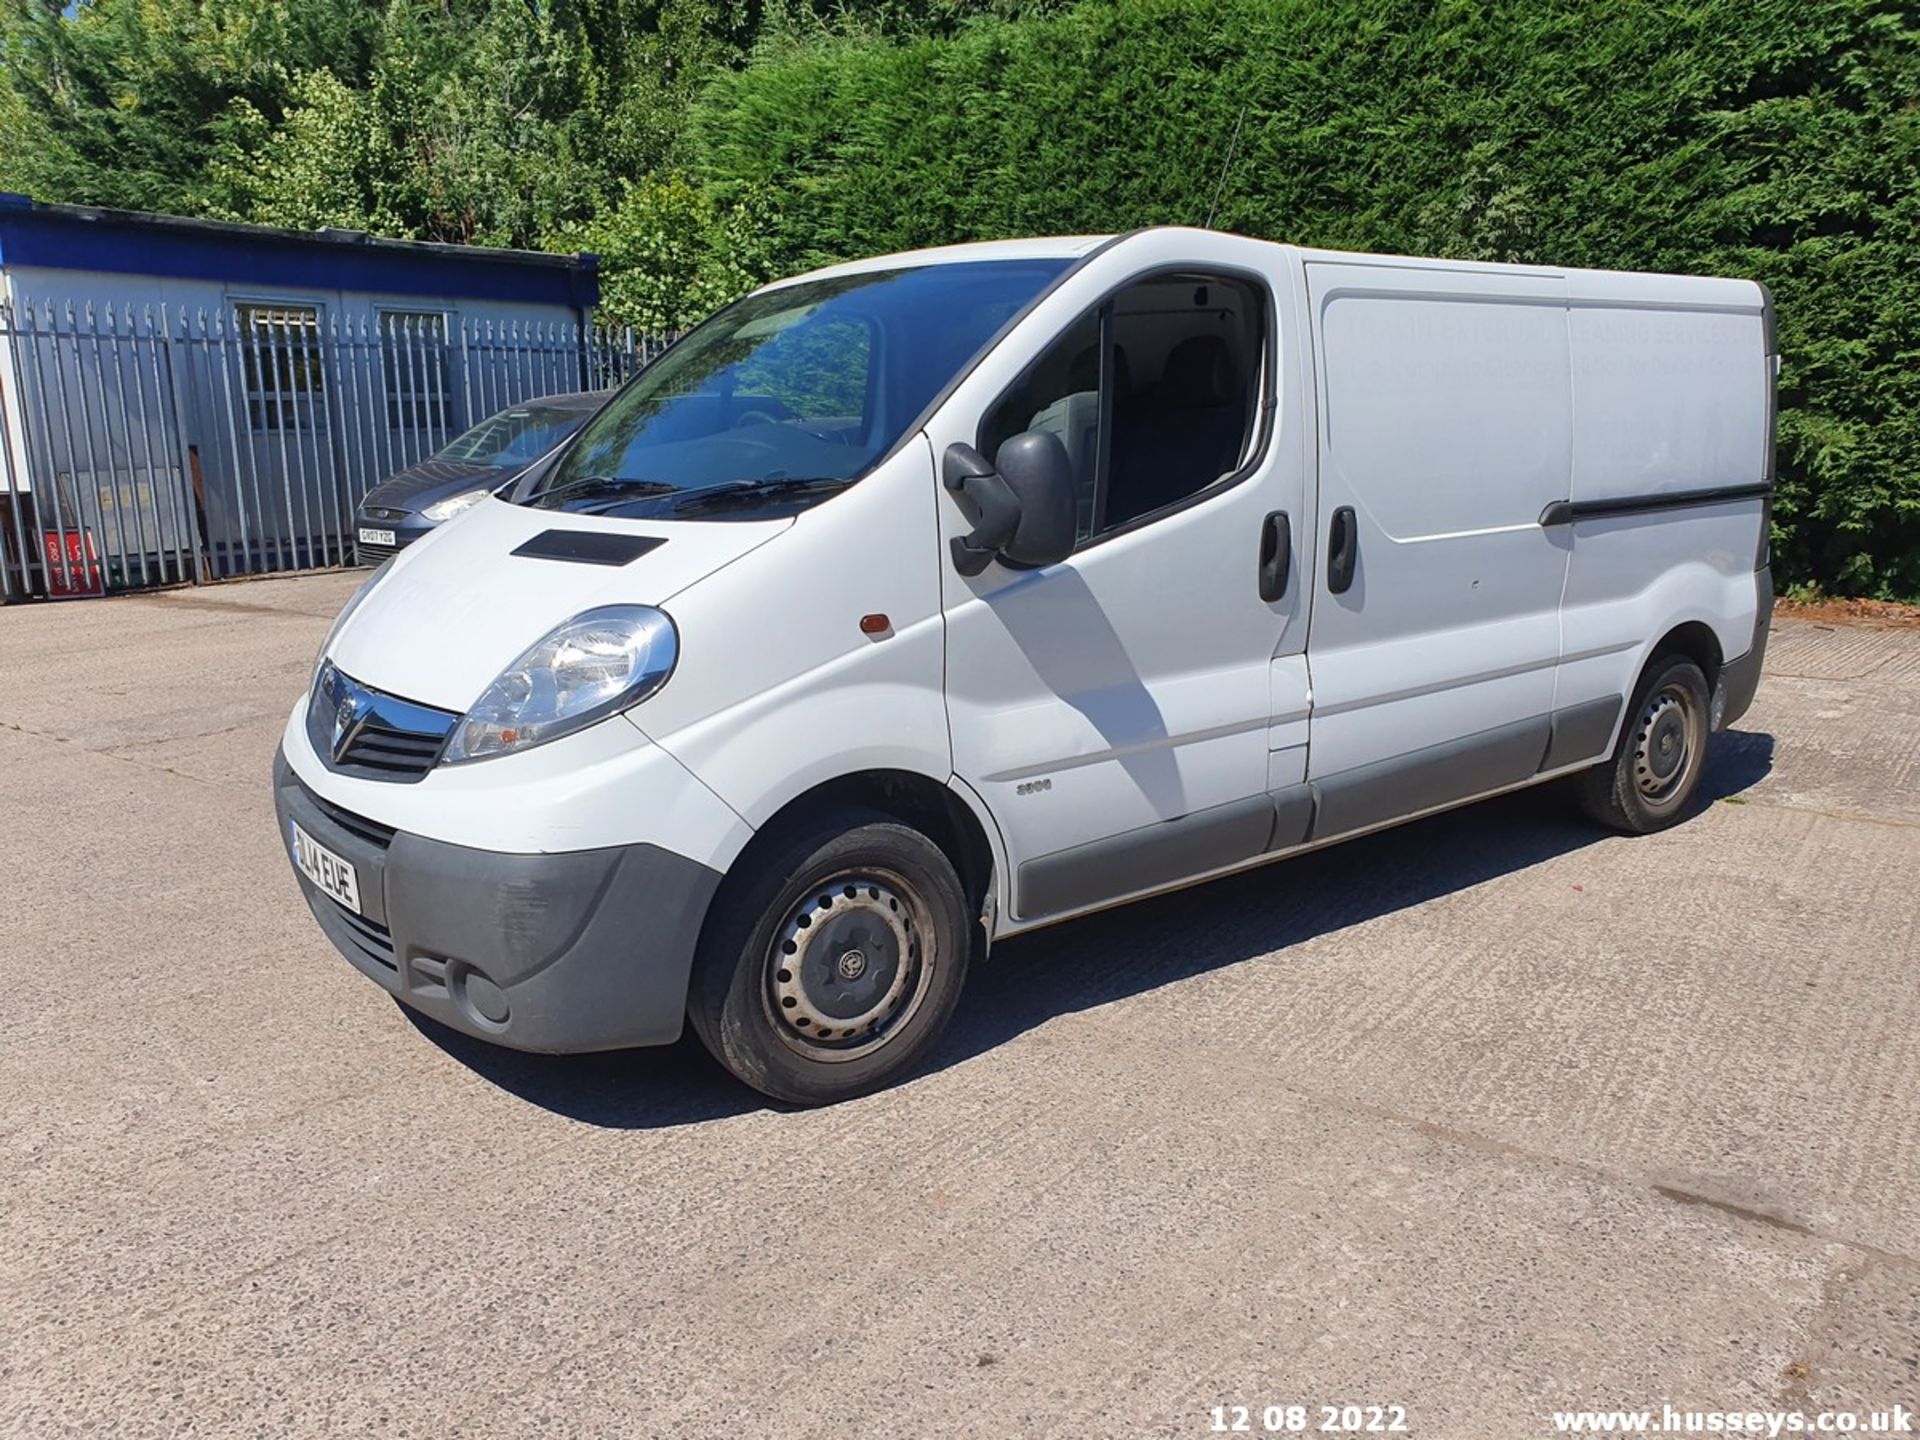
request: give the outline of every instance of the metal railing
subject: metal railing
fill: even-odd
[[[0,599],[73,596],[351,563],[355,509],[368,490],[392,473],[426,459],[471,425],[504,408],[554,393],[611,388],[651,360],[668,342],[623,328],[512,321],[460,320],[433,313],[383,313],[344,320],[294,303],[190,311],[164,306],[0,306]]]

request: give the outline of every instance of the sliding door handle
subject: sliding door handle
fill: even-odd
[[[1346,593],[1353,581],[1356,567],[1358,542],[1357,522],[1353,506],[1343,506],[1336,509],[1332,515],[1329,533],[1328,588],[1333,594]]]
[[[1262,601],[1273,602],[1280,600],[1285,593],[1290,575],[1292,542],[1290,520],[1286,511],[1276,511],[1267,515],[1262,527],[1259,556],[1258,579],[1259,593]]]

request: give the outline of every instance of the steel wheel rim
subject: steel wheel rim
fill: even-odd
[[[764,993],[769,1019],[785,1044],[811,1060],[841,1063],[872,1053],[892,1039],[915,1014],[925,996],[936,960],[931,913],[906,881],[893,872],[864,868],[841,872],[822,880],[791,906],[776,931],[768,953]]]
[[[1673,808],[1686,794],[1704,748],[1704,715],[1692,691],[1680,684],[1669,683],[1648,696],[1636,721],[1632,752],[1632,770],[1635,787],[1645,803],[1657,812]]]

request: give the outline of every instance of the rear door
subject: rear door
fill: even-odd
[[[1309,773],[1317,799],[1316,840],[1350,832],[1514,784],[1537,772],[1548,750],[1561,636],[1559,610],[1570,554],[1565,529],[1542,526],[1542,511],[1568,494],[1572,407],[1565,284],[1553,273],[1309,259],[1305,264],[1318,374],[1319,498],[1310,644],[1313,696]]]
[[[958,441],[990,456],[1005,437],[1036,428],[1059,436],[1081,479],[1079,548],[1063,563],[1027,571],[996,562],[971,578],[955,570],[946,547],[971,527],[958,505],[943,497],[941,547],[947,639],[946,693],[956,772],[995,816],[1009,857],[1015,922],[1062,914],[1241,862],[1272,848],[1281,825],[1268,792],[1274,656],[1305,645],[1296,539],[1288,550],[1293,579],[1263,599],[1260,567],[1276,513],[1300,517],[1305,467],[1298,426],[1283,437],[1274,418],[1275,393],[1300,367],[1287,364],[1275,306],[1282,256],[1277,246],[1192,232],[1158,232],[1121,243],[1068,278],[970,377],[929,427],[936,461]],[[1287,699],[1289,716],[1304,710],[1304,692]],[[1304,792],[1293,811],[1304,829]]]

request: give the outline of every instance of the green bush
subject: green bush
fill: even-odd
[[[760,248],[771,219],[749,196],[723,207],[681,175],[671,173],[626,186],[617,201],[594,222],[550,236],[551,248],[587,251],[599,255],[602,274],[599,318],[659,335],[680,331],[774,276]]]
[[[975,21],[948,38],[823,40],[774,48],[708,87],[693,115],[697,170],[721,208],[752,199],[766,217],[759,263],[776,272],[845,257],[959,240],[1206,221],[1228,230],[1313,245],[1567,265],[1741,275],[1766,281],[1777,297],[1784,353],[1775,565],[1781,581],[1888,598],[1920,599],[1920,35],[1906,0],[1714,0],[1656,5],[1615,0],[1441,0],[1113,0],[1028,19]]]

